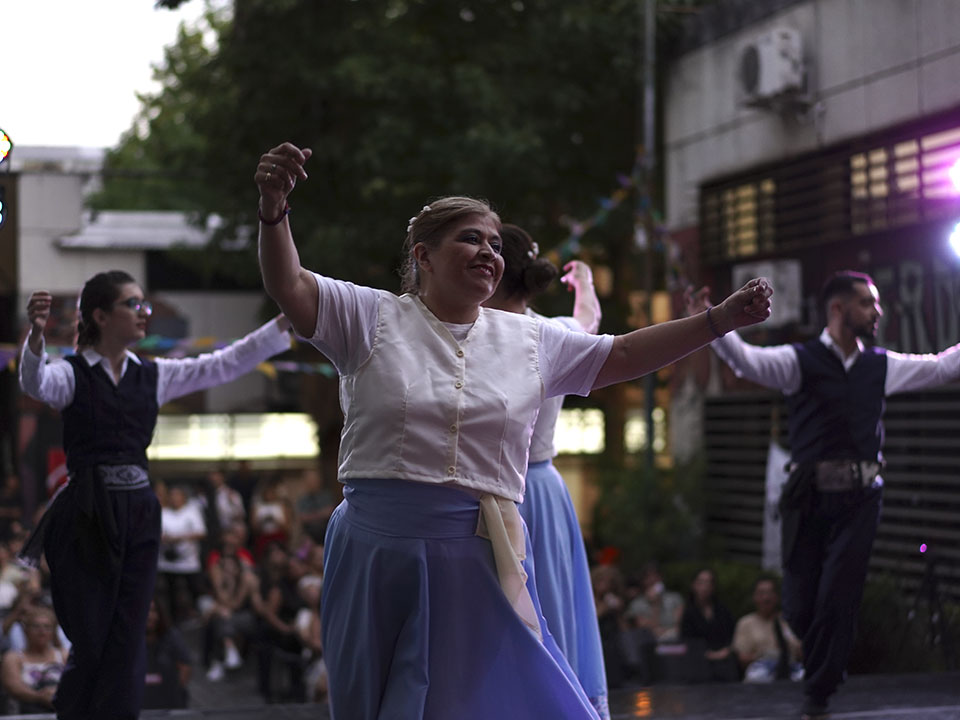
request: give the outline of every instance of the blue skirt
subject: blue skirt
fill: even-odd
[[[331,714],[335,720],[488,720],[495,717],[596,720],[597,715],[540,614],[528,537],[524,568],[528,575],[527,586],[540,619],[543,642],[521,620],[501,590],[490,542],[476,535],[480,503],[469,494],[453,487],[394,480],[357,480],[345,487],[344,500],[332,515],[326,535],[324,582],[321,613],[325,659],[328,667]]]
[[[543,614],[553,636],[575,672],[591,702],[603,718],[609,718],[608,695],[600,635],[588,562],[579,523],[566,484],[550,460],[530,464],[527,472],[525,498],[519,509],[528,529],[533,550],[537,590]]]

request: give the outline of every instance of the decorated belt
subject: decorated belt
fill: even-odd
[[[851,460],[826,460],[815,463],[815,487],[822,492],[842,492],[871,486],[879,474],[882,468],[881,463],[873,461]]]
[[[105,487],[110,490],[132,490],[150,486],[147,470],[138,465],[98,465],[95,470],[96,474],[102,481]]]

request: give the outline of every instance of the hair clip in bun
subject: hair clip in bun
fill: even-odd
[[[538,243],[534,241],[531,246],[531,250],[529,250],[527,254],[530,259],[537,259],[539,252],[539,248]]]

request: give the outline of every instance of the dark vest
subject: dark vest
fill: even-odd
[[[793,461],[797,463],[813,462],[827,459],[880,460],[884,433],[882,418],[885,408],[885,382],[887,367],[886,351],[881,348],[866,349],[847,373],[840,359],[817,338],[795,346],[802,375],[802,385],[798,392],[787,397],[789,412],[789,432]]]
[[[76,384],[73,402],[61,412],[64,426],[64,446],[69,472],[74,474],[83,469],[99,465],[138,465],[147,469],[146,449],[151,441],[158,413],[157,394],[157,364],[144,360],[139,364],[130,360],[118,386],[114,384],[100,364],[91,367],[82,356],[76,355],[65,358],[73,366]]]

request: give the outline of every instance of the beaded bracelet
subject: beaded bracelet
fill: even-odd
[[[259,206],[258,205],[257,215],[260,222],[261,223],[268,226],[274,226],[279,224],[290,212],[292,207],[286,202],[284,208],[277,218],[271,220],[264,217]]]
[[[717,339],[721,338],[725,335],[718,331],[710,315],[711,307],[708,307],[706,311],[706,316],[708,325],[710,329]]]

